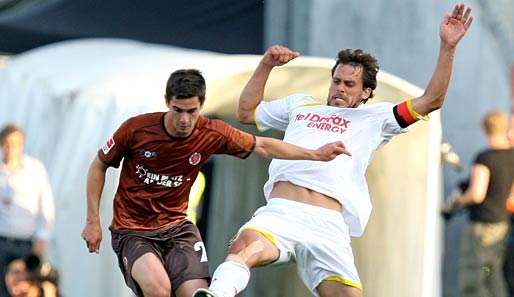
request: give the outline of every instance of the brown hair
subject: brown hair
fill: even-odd
[[[199,98],[200,103],[202,106],[205,99],[206,85],[205,80],[200,71],[195,69],[183,69],[175,71],[171,74],[167,82],[165,96],[167,105],[173,97],[176,99],[187,99],[196,96]]]

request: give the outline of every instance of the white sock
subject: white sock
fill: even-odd
[[[233,297],[240,292],[245,289],[249,281],[250,275],[250,271],[247,266],[233,261],[226,261],[217,267],[213,275],[211,284],[209,289],[222,296],[223,297]]]

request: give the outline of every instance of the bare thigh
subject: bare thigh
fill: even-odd
[[[267,238],[257,231],[251,230],[243,230],[237,237],[231,245],[228,252],[227,260],[234,261],[244,264],[249,268],[268,264],[278,259],[280,254],[279,249]]]
[[[318,285],[317,290],[321,297],[363,297],[362,291],[360,289],[342,284],[336,281],[323,281]]]
[[[176,297],[191,297],[195,291],[199,288],[207,288],[208,284],[206,280],[204,279],[192,279],[194,280],[190,280],[183,282],[175,292]]]
[[[171,291],[171,284],[167,273],[160,259],[154,253],[146,253],[135,261],[132,267],[131,274],[134,279],[139,285],[145,296],[165,296],[169,296]]]

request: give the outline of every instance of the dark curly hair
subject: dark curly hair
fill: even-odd
[[[370,95],[368,99],[372,98],[374,96],[373,91],[377,86],[377,79],[376,77],[379,70],[379,66],[377,60],[371,55],[365,52],[360,49],[343,49],[338,53],[336,63],[333,67],[331,71],[333,77],[336,68],[339,64],[350,65],[356,67],[362,67],[363,71],[362,72],[363,87],[372,89]],[[363,100],[365,102],[368,100]]]
[[[183,69],[172,72],[167,82],[165,97],[167,105],[173,97],[176,99],[185,99],[193,97],[197,95],[202,106],[205,99],[206,89],[206,85],[205,80],[200,71],[195,69]]]

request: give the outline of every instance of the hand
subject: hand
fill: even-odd
[[[460,40],[466,33],[470,26],[473,20],[473,16],[471,14],[471,8],[467,7],[463,4],[457,4],[454,9],[451,15],[447,14],[444,17],[442,22],[440,26],[440,36],[441,40],[452,48],[456,46]]]
[[[99,251],[100,243],[102,239],[102,235],[101,226],[99,221],[88,221],[85,226],[82,233],[82,237],[86,242],[87,247],[90,253],[99,253]]]
[[[261,61],[264,64],[273,67],[277,66],[281,66],[296,58],[300,56],[300,52],[293,51],[286,47],[279,45],[274,45],[269,48],[265,53]]]
[[[446,198],[441,207],[441,215],[442,213],[444,219],[447,220],[451,219],[462,207],[463,206],[459,205],[458,198],[462,195],[462,191],[459,189],[454,189],[447,198]]]
[[[37,256],[40,257],[42,256],[46,249],[46,242],[40,239],[38,239],[34,241],[32,247],[32,253]]]
[[[329,161],[335,159],[338,155],[343,154],[347,154],[345,155],[351,156],[351,154],[346,148],[344,144],[340,141],[336,141],[336,142],[329,143],[324,145],[316,150],[317,158],[318,161]]]

